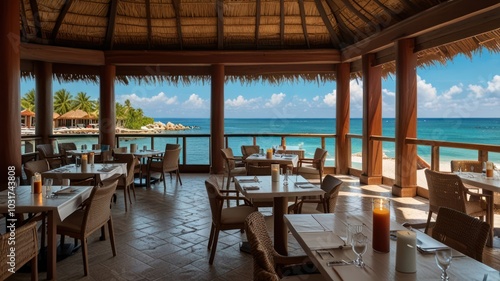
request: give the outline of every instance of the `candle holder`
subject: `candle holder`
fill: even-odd
[[[279,166],[280,168],[279,164],[271,164],[271,171],[272,181],[274,182],[278,182],[280,177],[279,172]]]
[[[409,230],[405,230],[403,231],[398,231],[397,234],[396,262],[396,271],[404,273],[416,273],[416,259],[417,255],[416,240],[416,232]]]
[[[373,227],[372,248],[376,251],[384,253],[388,253],[390,250],[390,203],[389,199],[385,198],[374,198],[372,207],[373,219]]]

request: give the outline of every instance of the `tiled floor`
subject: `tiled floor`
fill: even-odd
[[[161,182],[150,189],[136,188],[137,200],[126,214],[124,210],[122,193],[118,193],[118,202],[112,208],[118,255],[113,258],[109,241],[99,241],[98,232],[89,239],[89,251],[90,273],[88,277],[83,277],[83,265],[80,251],[57,264],[59,280],[244,280],[252,280],[252,256],[239,251],[239,244],[243,237],[238,230],[221,232],[213,267],[209,265],[207,245],[211,220],[211,215],[204,184],[208,174],[182,174],[183,186],[175,186],[175,180],[167,180],[167,189],[165,193]],[[347,212],[354,213],[371,210],[371,196],[391,196],[390,187],[374,185],[360,186],[358,178],[345,177],[335,212]],[[417,197],[415,198],[394,198],[392,215],[400,222],[424,222],[427,216],[427,200]],[[497,259],[498,249],[487,249],[484,262],[499,269],[500,263]],[[290,234],[289,245],[290,255],[302,254],[302,251]],[[8,280],[29,280],[29,274],[17,273]],[[270,216],[273,211],[268,208],[262,208],[263,213]],[[44,272],[39,274],[42,281],[45,277]]]

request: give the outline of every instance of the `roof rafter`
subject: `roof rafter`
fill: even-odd
[[[329,20],[325,10],[321,1],[322,0],[315,0],[315,3],[319,13],[330,35],[330,38],[334,46],[338,46],[340,45],[340,41],[332,26],[330,21]]]
[[[285,17],[284,0],[280,0],[280,43],[281,47],[284,47],[285,44],[284,39],[284,32],[285,26],[284,28],[285,22]]]
[[[112,49],[113,45],[114,34],[116,18],[117,8],[119,0],[114,0],[116,1],[109,1],[111,2],[109,11],[108,22],[105,41],[105,49]]]
[[[21,33],[22,37],[21,40],[27,41],[27,30],[26,30],[28,26],[27,21],[25,8],[24,3],[24,1],[20,1],[20,7],[21,11],[20,12],[22,25],[21,23]]]
[[[217,22],[217,45],[219,50],[223,49],[224,45],[224,24],[223,19],[224,21],[224,14],[223,16],[224,10],[224,4],[223,0],[217,0],[216,4]]]
[[[401,21],[402,19],[401,17],[386,6],[378,0],[373,0],[376,4],[380,6],[391,18],[397,21]]]
[[[172,4],[174,8],[176,18],[176,22],[178,38],[181,51],[183,48],[183,38],[181,25],[180,10],[180,0],[172,0]]]
[[[151,19],[151,13],[150,0],[145,0],[146,7],[146,11],[147,29],[147,43],[148,49],[151,49],[151,38],[152,34]]]
[[[260,27],[261,11],[261,0],[256,0],[256,13],[255,32],[255,42],[256,48],[258,48],[259,42],[259,31]]]
[[[53,29],[52,31],[52,35],[51,36],[52,40],[55,40],[57,37],[58,32],[62,23],[63,22],[65,17],[73,2],[73,0],[66,0],[59,14]]]
[[[36,33],[36,37],[38,38],[42,38],[42,36],[41,21],[37,3],[36,0],[30,0],[30,6],[32,13],[35,27]]]
[[[307,47],[310,48],[309,36],[308,35],[306,22],[305,13],[305,9],[303,0],[298,0],[300,12],[302,28],[303,29],[304,37]]]
[[[347,9],[363,21],[369,26],[372,26],[373,28],[373,22],[361,13],[351,4],[349,0],[333,0],[342,3]],[[339,3],[338,6],[340,7]]]
[[[347,37],[354,38],[357,36],[347,27],[342,19],[340,14],[338,12],[339,8],[335,2],[331,0],[327,0],[326,2],[328,5],[339,27],[339,33],[341,40],[347,44],[351,43],[353,42],[348,42],[348,41],[344,35],[345,34],[349,35]],[[343,44],[341,43],[340,47],[343,47]]]

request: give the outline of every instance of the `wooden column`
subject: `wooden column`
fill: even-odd
[[[382,135],[382,97],[381,74],[381,66],[374,66],[375,58],[375,54],[367,54],[362,56],[363,88],[363,122],[362,145],[362,174],[360,178],[360,182],[367,184],[382,184],[382,145],[380,141],[371,141],[369,136],[376,135]]]
[[[211,136],[211,147],[210,151],[211,155],[211,173],[223,173],[223,159],[221,153],[221,149],[224,148],[224,80],[225,72],[224,65],[212,65],[211,92],[211,126],[210,130]]]
[[[337,87],[336,104],[336,137],[335,158],[336,174],[348,174],[351,163],[351,146],[347,137],[350,127],[350,63],[342,63],[337,65],[337,73],[336,75],[337,79],[336,83]]]
[[[0,132],[1,130],[0,142],[2,145],[0,149],[0,168],[2,175],[0,178],[0,191],[8,187],[8,171],[14,171],[17,177],[21,175],[21,130],[20,126],[21,122],[20,111],[20,24],[19,16],[20,6],[20,1],[0,1],[0,91],[2,94],[2,101],[0,104]]]
[[[49,141],[50,136],[53,132],[53,106],[52,83],[52,63],[38,61],[34,63],[34,68],[36,87],[35,93],[36,97],[35,100],[36,126],[35,130],[36,134],[41,137],[41,142],[46,144],[51,142]]]
[[[414,39],[403,39],[396,42],[395,46],[396,50],[396,117],[395,140],[395,183],[392,189],[393,195],[402,197],[415,196],[417,188],[416,171],[416,162],[417,158],[416,145],[405,144],[406,138],[416,138],[417,134],[417,102],[416,63],[417,55],[413,52],[414,46]]]
[[[113,65],[106,65],[101,67],[100,80],[100,105],[99,128],[99,139],[101,144],[105,144],[110,145],[110,148],[113,148],[115,144],[116,113],[115,110],[115,101],[114,82],[116,74],[116,67]]]

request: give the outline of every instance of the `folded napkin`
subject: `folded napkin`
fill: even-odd
[[[98,170],[99,171],[105,172],[109,172],[115,169],[117,167],[115,166],[110,166],[108,167],[104,167]]]
[[[300,233],[300,235],[306,244],[310,249],[310,250],[327,249],[343,248],[345,246],[345,242],[336,234],[331,231],[319,231],[317,232],[304,232]]]
[[[237,180],[241,183],[251,183],[258,182],[258,178],[257,180],[254,178],[250,178],[252,179],[239,179]]]
[[[245,185],[244,190],[258,190],[261,188],[258,186],[246,186]]]
[[[74,192],[75,192],[75,188],[74,190],[72,187],[69,187],[62,189],[55,192],[53,193],[57,195],[66,194],[70,194]]]
[[[357,267],[354,265],[341,265],[339,266],[332,266],[333,270],[339,275],[341,279],[345,281],[354,280],[372,280],[376,274],[376,273],[367,266],[365,264],[365,267],[361,268],[362,267]]]
[[[295,183],[295,186],[299,188],[315,188],[315,185],[314,185],[310,183]]]
[[[448,247],[448,246],[436,240],[431,237],[420,231],[416,231],[417,237],[417,249],[422,252],[431,251],[432,253],[437,249],[449,248]]]

